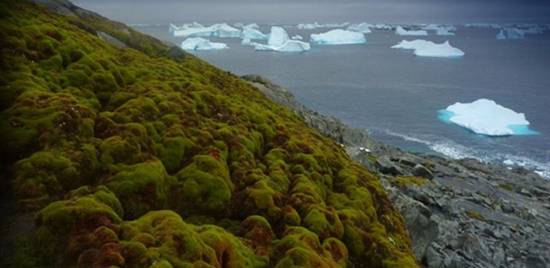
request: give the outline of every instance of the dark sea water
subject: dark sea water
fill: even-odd
[[[411,40],[416,38],[397,36],[392,31],[375,31],[367,36],[367,45],[312,46],[312,50],[305,53],[256,52],[250,47],[240,46],[240,39],[212,39],[229,44],[230,49],[218,51],[192,52],[200,57],[219,67],[240,75],[253,73],[262,75],[290,89],[302,103],[325,114],[335,116],[355,127],[367,129],[378,140],[412,151],[441,153],[455,158],[472,157],[487,161],[500,162],[508,159],[550,175],[550,30],[541,35],[529,35],[523,40],[496,40],[497,30],[457,26],[456,36],[431,36],[421,38],[439,42],[447,40],[467,54],[461,59],[416,58],[410,51],[389,48],[404,39]],[[332,5],[322,1],[303,16],[295,16],[315,1],[275,5],[266,1],[247,2],[228,8],[226,2],[207,1],[205,5],[192,1],[162,1],[150,8],[142,2],[109,4],[102,1],[75,1],[108,17],[134,24],[136,29],[164,40],[179,44],[184,39],[172,37],[168,32],[168,24],[197,21],[205,24],[223,22],[261,23],[263,32],[268,32],[270,24],[283,25],[291,35],[300,34],[308,41],[309,34],[326,31],[322,29],[307,31],[295,29],[294,24],[317,21],[321,23],[344,22],[367,22],[412,23],[417,22],[444,23],[493,22],[498,23],[525,22],[548,23],[550,10],[543,2],[532,1],[520,2],[477,1],[460,5],[455,1],[448,1],[437,4],[433,1],[418,1],[418,6],[406,2],[395,0],[368,8],[358,2],[344,1],[345,5]],[[456,102],[470,102],[480,98],[489,98],[506,107],[525,114],[532,127],[539,135],[517,136],[494,138],[478,135],[457,126],[444,123],[437,118],[438,111]],[[269,14],[269,9],[278,11]]]

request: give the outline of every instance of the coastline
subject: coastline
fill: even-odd
[[[534,172],[520,167],[511,169],[505,166],[483,163],[474,159],[466,159],[456,160],[440,156],[407,152],[374,140],[364,131],[350,127],[337,119],[320,114],[297,102],[291,92],[258,75],[246,75],[242,77],[272,100],[290,108],[310,126],[344,146],[351,158],[380,175],[381,181],[395,206],[403,216],[412,239],[414,252],[419,261],[428,267],[545,267],[550,261],[550,224],[550,181],[543,178]]]

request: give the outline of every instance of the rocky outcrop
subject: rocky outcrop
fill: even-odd
[[[549,267],[550,259],[550,181],[542,178],[535,173],[521,168],[513,168],[485,163],[472,159],[455,160],[433,155],[414,154],[381,144],[371,139],[366,132],[352,128],[333,118],[322,115],[298,103],[289,91],[258,76],[245,76],[245,78],[271,99],[292,109],[311,126],[345,146],[349,155],[365,166],[380,173],[382,182],[394,205],[403,215],[413,243],[413,250],[418,259],[427,267]]]

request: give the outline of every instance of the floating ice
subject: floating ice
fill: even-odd
[[[395,31],[395,32],[397,35],[406,36],[426,36],[429,34],[424,30],[409,30],[411,31],[405,30],[403,27],[399,26],[398,25]]]
[[[443,25],[433,24],[429,24],[421,28],[424,30],[429,31],[435,31],[436,35],[443,36],[453,36],[455,35],[453,31],[456,31],[456,27],[452,26]]]
[[[241,31],[225,23],[214,24],[210,26],[205,27],[197,23],[198,24],[185,24],[180,27],[173,27],[173,25],[170,26],[170,30],[174,36],[189,37],[194,37],[198,36],[203,37],[208,37],[231,38],[237,38],[241,36]]]
[[[500,30],[496,37],[498,40],[513,39],[511,40],[524,39],[525,37],[525,32],[519,29],[513,28],[505,28]]]
[[[367,23],[360,23],[358,24],[352,24],[347,27],[347,30],[350,31],[365,33],[365,34],[370,33],[372,32],[370,28],[374,27],[374,25]]]
[[[225,49],[229,47],[225,44],[223,43],[212,42],[206,39],[199,37],[191,37],[193,38],[188,38],[181,43],[181,48],[185,50],[214,50]]]
[[[312,42],[317,44],[324,45],[330,45],[351,44],[363,44],[367,42],[363,33],[350,31],[340,29],[336,29],[324,33],[316,34],[311,34],[310,38]]]
[[[526,119],[524,113],[518,113],[508,108],[504,107],[489,99],[479,99],[470,103],[456,103],[447,107],[446,109],[439,111],[439,118],[447,122],[453,123],[468,129],[476,133],[489,136],[527,135],[537,134],[536,132],[529,129],[529,123]]]
[[[393,30],[394,28],[394,26],[389,24],[375,24],[374,27],[375,29],[380,30]]]
[[[463,51],[450,45],[449,41],[439,44],[430,41],[422,40],[416,40],[412,41],[403,40],[399,44],[392,46],[392,48],[407,49],[414,49],[414,53],[416,56],[427,57],[439,57],[452,58],[461,57],[465,55]]]
[[[484,28],[495,29],[499,29],[502,27],[498,24],[490,23],[469,23],[464,25],[465,27],[474,28]]]
[[[277,26],[273,26],[270,32],[267,44],[263,44],[249,41],[248,45],[254,46],[255,50],[262,51],[268,51],[291,52],[301,52],[306,51],[311,49],[310,44],[305,42],[290,39],[287,32],[281,27]]]
[[[272,26],[271,29],[268,41],[268,45],[273,46],[281,46],[286,42],[290,39],[289,38],[288,34],[285,30],[284,28],[277,26]]]
[[[241,38],[245,39],[256,40],[263,40],[268,38],[268,36],[260,31],[258,25],[254,23],[255,24],[250,24],[242,27],[242,29]]]
[[[299,28],[297,29],[310,30],[318,28],[332,28],[345,27],[350,24],[348,22],[340,23],[334,23],[320,24],[317,22],[313,22],[315,23],[303,23],[299,24],[295,27]]]
[[[296,40],[303,40],[303,37],[300,35],[295,35],[291,37],[291,39]]]
[[[496,37],[498,40],[513,39],[524,39],[526,34],[540,34],[544,33],[545,29],[543,27],[536,25],[523,25],[522,28],[509,28],[511,27],[501,29],[499,33],[498,33]]]

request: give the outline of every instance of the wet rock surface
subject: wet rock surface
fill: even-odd
[[[334,118],[322,115],[298,103],[287,89],[278,86],[259,76],[245,76],[245,78],[271,99],[292,109],[311,126],[342,144],[350,156],[371,170],[378,172],[395,208],[401,212],[406,222],[413,244],[413,250],[418,259],[427,267],[550,267],[550,181],[529,170],[485,163],[472,159],[455,160],[435,155],[414,154],[384,145],[371,139],[366,132],[351,128]],[[428,181],[420,184],[410,180],[402,180],[408,176],[423,177]],[[396,179],[406,183],[395,183]]]

